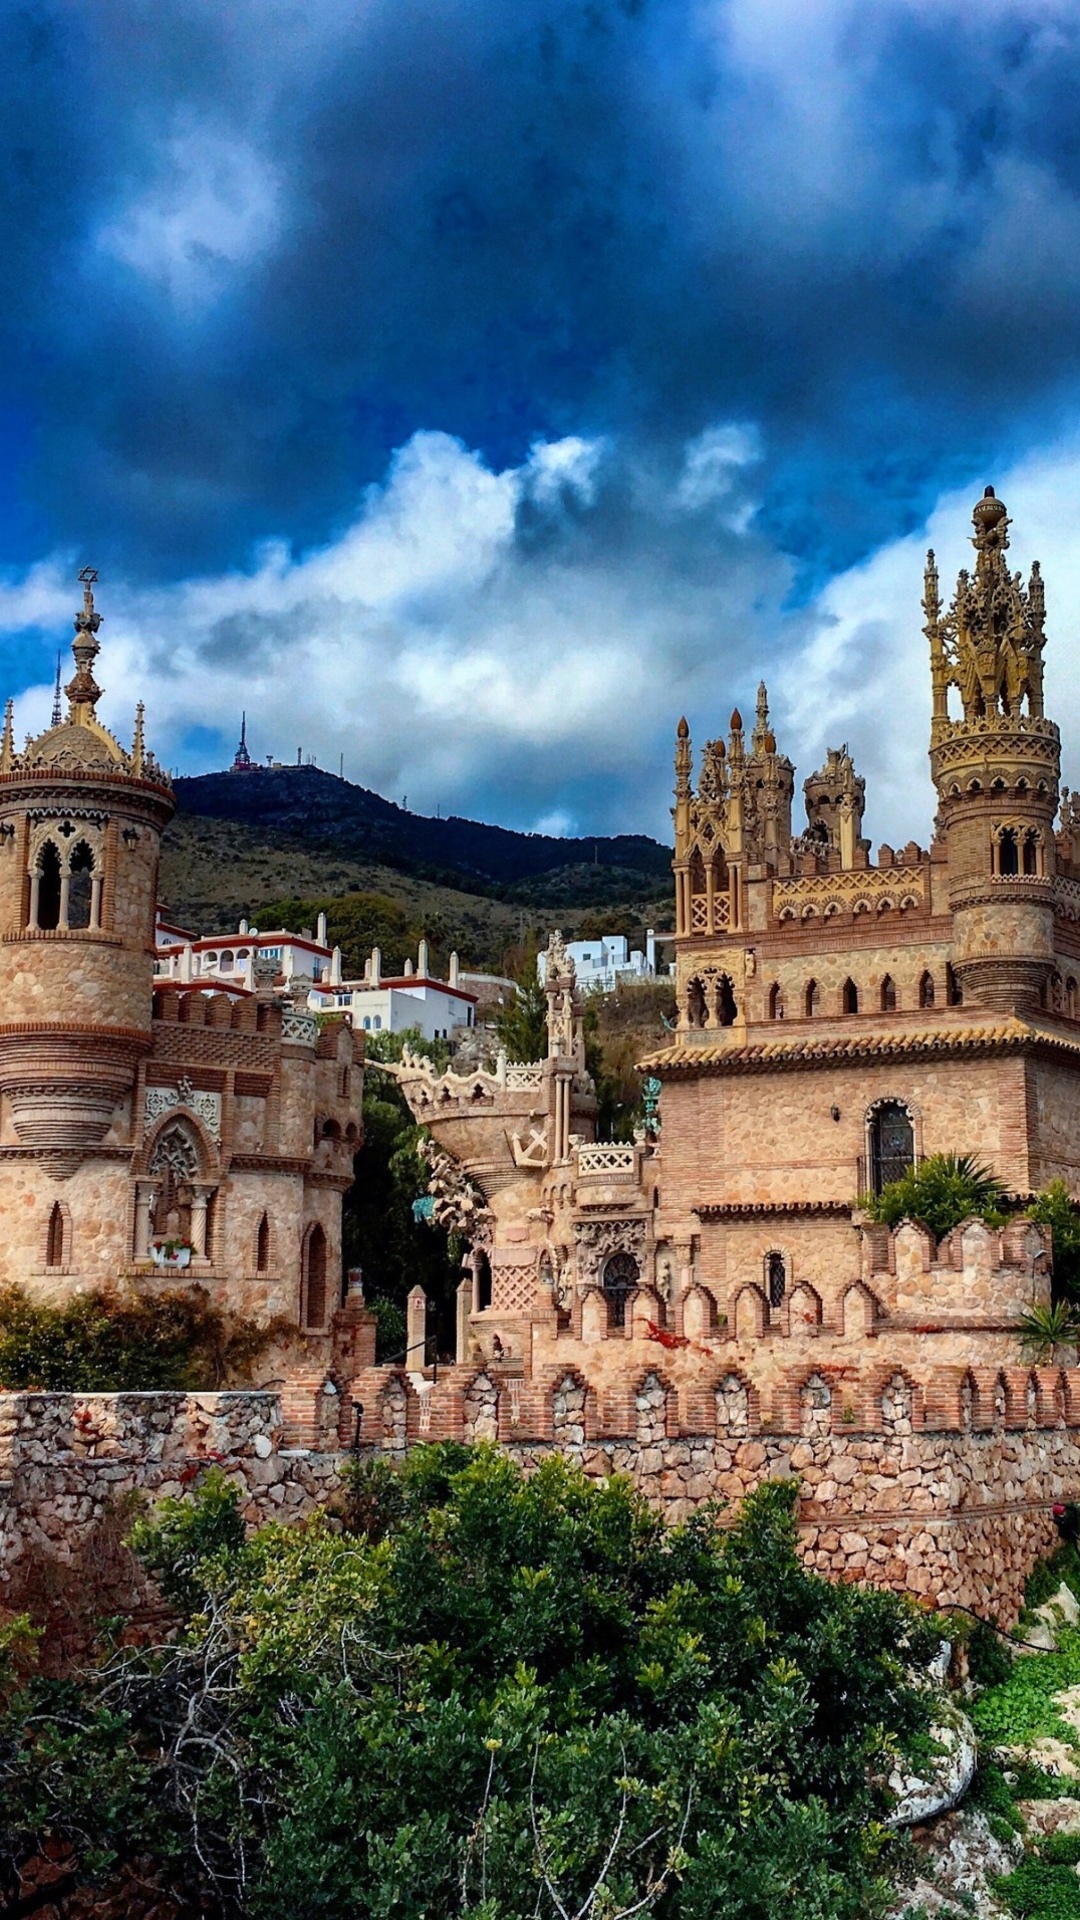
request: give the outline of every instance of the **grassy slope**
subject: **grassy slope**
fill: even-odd
[[[288,897],[333,897],[357,890],[384,894],[400,903],[417,929],[439,930],[438,947],[457,945],[463,964],[501,970],[507,949],[536,932],[543,936],[556,924],[571,938],[585,913],[617,904],[631,907],[641,926],[670,924],[670,886],[660,881],[653,890],[641,874],[601,867],[565,868],[522,882],[501,899],[437,883],[272,829],[211,817],[179,814],[168,828],[163,843],[160,895],[170,917],[197,932],[225,931],[245,916],[257,924],[264,905]]]

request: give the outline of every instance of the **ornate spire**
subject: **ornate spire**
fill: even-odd
[[[137,705],[131,760],[131,772],[139,777],[143,774],[145,765],[144,718],[144,703],[140,701]]]
[[[95,717],[96,703],[102,691],[93,678],[93,663],[100,649],[96,636],[101,623],[101,616],[96,612],[92,589],[98,578],[98,572],[88,565],[81,570],[78,577],[84,588],[84,606],[74,617],[75,637],[72,648],[76,664],[76,672],[65,689],[70,702],[69,720],[77,725]]]
[[[13,764],[15,750],[14,746],[13,717],[14,705],[12,699],[8,699],[5,710],[2,739],[0,743],[0,771],[9,772]]]
[[[974,574],[962,569],[950,609],[943,614],[933,553],[928,554],[924,594],[925,630],[930,645],[933,694],[932,745],[949,729],[948,688],[955,687],[959,692],[965,721],[1014,720],[1025,714],[1041,719],[1043,712],[1044,589],[1037,565],[1033,569],[1027,590],[1005,563],[1009,524],[1007,509],[989,486],[973,510],[975,562]]]
[[[751,752],[757,754],[767,751],[764,744],[766,736],[770,731],[767,689],[763,679],[759,684],[756,701],[756,716],[751,738]]]
[[[687,799],[691,792],[692,755],[687,721],[684,716],[678,723],[675,756],[675,799]]]
[[[58,649],[51,724],[54,728],[62,724],[61,679],[62,650]]]

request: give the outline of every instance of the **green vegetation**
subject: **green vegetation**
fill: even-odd
[[[0,1390],[83,1392],[211,1388],[249,1378],[252,1364],[283,1329],[277,1322],[261,1329],[213,1306],[205,1289],[197,1285],[143,1299],[100,1291],[74,1296],[58,1307],[34,1302],[19,1287],[0,1290]]]
[[[879,1195],[866,1197],[861,1203],[871,1218],[894,1229],[904,1220],[914,1220],[925,1227],[939,1240],[970,1217],[977,1217],[992,1225],[1005,1224],[1007,1197],[1004,1187],[990,1171],[968,1156],[941,1153],[927,1157],[898,1180],[886,1184]]]
[[[1072,1301],[1060,1299],[1049,1305],[1032,1305],[1021,1314],[1016,1325],[1023,1357],[1035,1364],[1046,1365],[1057,1363],[1067,1350],[1075,1347],[1080,1337],[1080,1312]]]
[[[497,1010],[493,1023],[496,1040],[511,1062],[531,1063],[546,1058],[548,1045],[546,993],[537,973],[537,947],[533,942],[512,960],[510,974],[515,986],[514,996]]]
[[[1071,1198],[1066,1183],[1061,1179],[1051,1182],[1026,1210],[1029,1217],[1037,1223],[1051,1228],[1053,1237],[1053,1278],[1055,1299],[1080,1303],[1080,1213]]]
[[[183,1616],[182,1631],[157,1649],[124,1648],[78,1679],[50,1683],[10,1661],[0,1731],[0,1855],[17,1862],[47,1833],[53,1845],[74,1845],[81,1873],[113,1878],[135,1857],[157,1885],[180,1887],[199,1914],[387,1920],[550,1920],[569,1913],[590,1920],[649,1913],[667,1920],[867,1920],[887,1902],[886,1870],[902,1845],[881,1826],[891,1759],[926,1745],[927,1697],[908,1676],[932,1652],[939,1624],[889,1592],[828,1583],[803,1569],[796,1554],[793,1482],[764,1484],[725,1530],[709,1510],[668,1529],[623,1480],[592,1483],[556,1457],[527,1478],[493,1448],[420,1447],[399,1472],[380,1463],[352,1473],[338,1521],[268,1527],[244,1544],[228,1484],[211,1472],[197,1497],[165,1502],[134,1537]]]
[[[450,1052],[445,1042],[426,1042],[417,1030],[366,1036],[369,1067],[366,1071],[363,1108],[364,1139],[355,1163],[356,1181],[343,1201],[343,1240],[345,1268],[360,1266],[365,1277],[368,1302],[379,1320],[377,1355],[380,1360],[400,1357],[405,1348],[405,1303],[410,1289],[419,1283],[434,1307],[437,1336],[441,1350],[452,1350],[456,1288],[460,1281],[463,1248],[457,1240],[414,1218],[413,1203],[427,1193],[429,1173],[417,1150],[424,1131],[416,1125],[395,1079],[369,1063],[399,1060],[406,1045],[445,1066]]]

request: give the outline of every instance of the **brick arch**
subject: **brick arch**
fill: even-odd
[[[72,1265],[72,1221],[70,1208],[67,1202],[56,1199],[49,1210],[43,1259],[47,1271],[68,1271]]]
[[[824,1438],[832,1433],[835,1397],[833,1383],[822,1369],[814,1368],[807,1372],[797,1390],[797,1402],[799,1413],[799,1430],[806,1437]]]
[[[763,1289],[755,1283],[748,1283],[738,1289],[733,1298],[730,1322],[737,1340],[762,1337],[768,1322],[768,1307]]]
[[[656,1444],[667,1438],[674,1404],[674,1389],[671,1383],[659,1369],[650,1366],[637,1376],[633,1386],[636,1436],[639,1443]]]
[[[552,1435],[556,1444],[571,1445],[581,1444],[593,1438],[596,1424],[595,1416],[596,1392],[583,1373],[577,1367],[567,1367],[558,1376],[551,1388],[551,1411]],[[579,1429],[581,1438],[579,1442],[577,1435]],[[565,1404],[560,1407],[560,1398]]]
[[[854,1281],[845,1291],[842,1298],[841,1311],[844,1337],[868,1337],[873,1333],[879,1313],[879,1302],[872,1290],[863,1281]]]
[[[168,1109],[157,1118],[145,1135],[140,1156],[142,1173],[148,1172],[158,1143],[164,1134],[179,1124],[192,1137],[199,1164],[199,1178],[210,1181],[218,1176],[220,1165],[219,1150],[199,1116],[188,1106],[180,1104]]]
[[[485,1368],[476,1371],[465,1389],[463,1400],[463,1435],[466,1440],[497,1439],[498,1433],[500,1392],[496,1383]]]
[[[684,1333],[692,1339],[698,1339],[715,1334],[717,1327],[717,1309],[714,1295],[699,1281],[694,1281],[686,1293],[683,1302]]]
[[[884,1377],[877,1397],[882,1429],[887,1432],[898,1433],[913,1431],[923,1424],[923,1415],[921,1387],[909,1370],[901,1366],[891,1367]]]
[[[741,1368],[731,1367],[717,1382],[714,1392],[714,1404],[717,1435],[723,1437],[742,1438],[757,1430],[760,1424],[760,1396],[745,1373]]]
[[[800,1281],[787,1298],[784,1310],[785,1329],[790,1337],[810,1336],[819,1330],[823,1321],[823,1304],[820,1294],[807,1281]]]

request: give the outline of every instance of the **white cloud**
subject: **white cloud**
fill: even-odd
[[[733,703],[750,709],[758,677],[768,679],[777,733],[803,780],[831,745],[847,739],[868,782],[868,828],[876,839],[927,841],[934,809],[927,769],[929,679],[920,603],[925,546],[935,545],[944,583],[967,561],[970,511],[987,475],[941,498],[922,533],[894,540],[831,582],[808,608],[787,609],[791,567],[756,532],[710,520],[707,566],[696,534],[697,508],[676,516],[670,484],[655,476],[652,520],[639,504],[629,535],[605,544],[603,473],[620,451],[609,446],[594,469],[591,443],[572,438],[533,449],[521,466],[493,473],[478,455],[442,433],[419,433],[403,448],[337,541],[299,557],[279,543],[262,547],[249,568],[152,589],[107,579],[101,584],[103,715],[126,736],[136,699],[146,698],[149,738],[163,759],[196,771],[182,744],[194,726],[217,728],[230,744],[246,707],[251,750],[291,760],[300,747],[379,792],[408,795],[416,810],[469,812],[544,831],[668,830],[671,736],[683,711],[699,744],[724,725]],[[1078,777],[1071,727],[1080,720],[1080,652],[1074,642],[1080,598],[1079,436],[992,476],[1014,519],[1013,564],[1042,560],[1048,597],[1047,703],[1065,733],[1066,776]],[[0,641],[32,627],[64,638],[77,597],[73,560],[62,556],[0,581]],[[549,501],[552,542],[522,543],[516,522],[524,499],[538,512],[537,473],[571,475],[592,490],[592,540],[567,532],[558,490]],[[718,487],[754,439],[721,425],[686,448],[683,469]],[[46,724],[52,687],[39,685],[16,703],[20,729]]]
[[[928,651],[920,605],[926,548],[935,549],[944,594],[951,595],[958,570],[970,562],[971,510],[989,476],[979,475],[941,498],[921,533],[886,544],[862,564],[835,578],[816,601],[805,646],[783,665],[776,688],[786,746],[799,761],[803,777],[820,761],[825,747],[847,738],[868,781],[868,824],[875,837],[899,846],[912,837],[926,845],[935,808],[927,761],[930,715]],[[1027,576],[1033,558],[1040,561],[1047,589],[1046,707],[1063,731],[1064,778],[1071,783],[1080,780],[1080,653],[1075,646],[1080,605],[1080,518],[1069,509],[1080,492],[1080,436],[1018,461],[1010,470],[991,476],[1012,517],[1010,562]]]
[[[260,548],[250,568],[151,589],[108,579],[101,584],[103,712],[124,735],[136,698],[146,698],[150,738],[168,764],[184,758],[183,740],[194,726],[217,727],[230,742],[245,707],[252,750],[291,760],[300,746],[334,769],[342,752],[349,776],[390,794],[407,790],[415,808],[469,810],[471,794],[483,789],[489,811],[524,826],[543,816],[550,830],[609,825],[666,829],[667,741],[681,706],[718,697],[728,670],[719,631],[745,632],[745,615],[766,574],[783,594],[788,570],[762,547],[733,534],[718,535],[716,579],[687,576],[669,554],[672,502],[659,482],[653,523],[639,516],[640,536],[582,551],[562,513],[567,488],[599,521],[599,474],[610,449],[576,437],[534,446],[521,466],[496,473],[449,435],[419,432],[396,454],[383,484],[367,489],[354,522],[333,543],[298,558],[279,542]],[[68,626],[74,595],[69,561],[58,559],[0,588],[0,637],[30,623],[61,633]],[[549,522],[552,537],[532,547],[518,535],[518,512],[524,501]],[[43,724],[50,689],[28,690],[18,701],[20,726]]]
[[[279,222],[277,184],[267,164],[250,145],[200,128],[174,134],[161,148],[159,170],[152,184],[98,231],[97,244],[145,278],[164,287],[176,306],[189,310],[209,303],[236,270],[249,267],[276,240]]]

